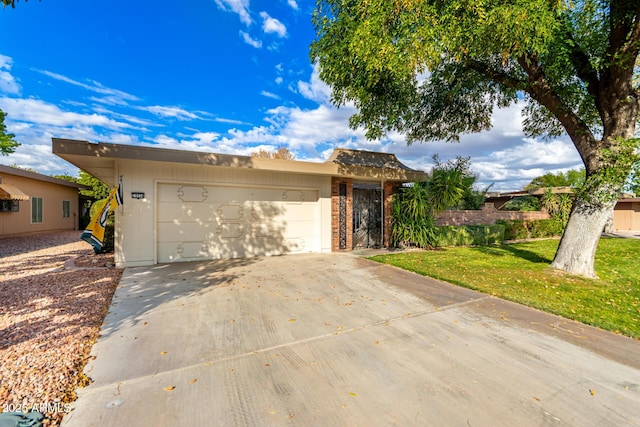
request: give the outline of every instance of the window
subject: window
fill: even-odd
[[[1,200],[0,201],[0,212],[19,212],[19,202],[16,200],[9,200],[3,199]]]
[[[31,223],[43,223],[43,199],[39,197],[31,197]]]
[[[70,216],[70,201],[64,200],[62,202],[62,217],[65,218],[69,218]]]

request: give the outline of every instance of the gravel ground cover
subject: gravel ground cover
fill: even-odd
[[[37,409],[47,417],[45,424],[53,426],[59,425],[71,402],[75,401],[75,389],[92,381],[81,373],[92,348],[123,270],[113,268],[113,254],[95,255],[90,245],[80,239],[81,231],[65,231],[24,236],[0,238],[0,411],[9,411]]]

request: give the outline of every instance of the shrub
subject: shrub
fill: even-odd
[[[469,246],[473,245],[478,246],[501,243],[504,239],[505,227],[502,225],[477,225],[475,226],[448,226],[438,227],[438,232],[436,242],[437,246]]]
[[[104,253],[110,253],[114,252],[115,243],[114,228],[113,223],[108,223],[105,227],[105,231],[104,235],[103,246],[101,252]]]
[[[531,221],[515,220],[500,220],[495,222],[505,227],[504,236],[504,240],[517,240],[531,238],[538,238],[559,236],[562,235],[565,226],[563,221],[558,219],[549,219],[545,220],[535,220]]]

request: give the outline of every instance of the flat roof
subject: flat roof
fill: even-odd
[[[114,185],[116,177],[115,167],[116,161],[122,159],[144,161],[188,164],[230,168],[243,168],[267,171],[344,177],[369,181],[392,181],[411,182],[425,180],[427,176],[425,172],[412,169],[404,165],[392,154],[357,150],[335,149],[331,157],[323,163],[306,161],[274,159],[162,148],[105,143],[93,143],[88,141],[52,138],[52,149],[53,153],[109,185]]]

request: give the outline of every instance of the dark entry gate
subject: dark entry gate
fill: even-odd
[[[382,196],[380,186],[375,184],[354,184],[353,189],[353,248],[378,248],[382,246]]]

